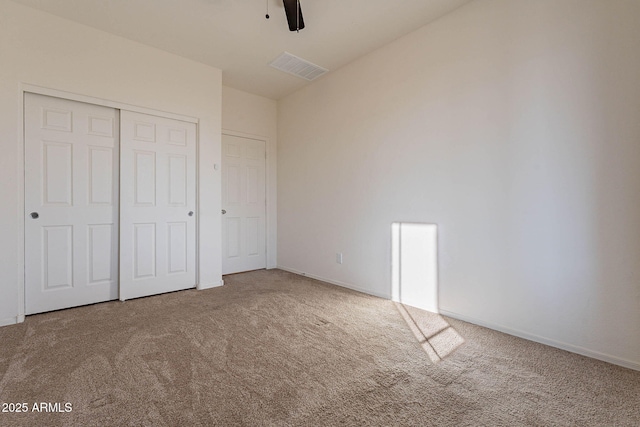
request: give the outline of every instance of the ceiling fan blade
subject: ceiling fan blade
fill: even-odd
[[[300,5],[299,4],[299,0],[283,0],[285,10],[289,28],[290,31],[298,31],[305,28],[305,26]]]

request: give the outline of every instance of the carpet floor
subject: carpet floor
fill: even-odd
[[[225,286],[204,291],[191,290],[128,301],[106,303],[32,316],[21,324],[0,328],[0,401],[5,409],[16,408],[9,403],[27,403],[27,413],[0,412],[0,426],[427,426],[640,426],[640,373],[452,319],[425,312],[279,270],[261,271],[225,276]]]

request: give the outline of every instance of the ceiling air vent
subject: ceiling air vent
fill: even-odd
[[[328,70],[298,57],[287,52],[286,51],[269,64],[272,67],[285,72],[302,78],[311,81],[328,72]]]

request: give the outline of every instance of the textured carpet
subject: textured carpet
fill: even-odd
[[[224,287],[203,291],[187,291],[129,301],[106,303],[28,317],[23,324],[0,328],[0,402],[28,403],[28,413],[0,413],[0,425],[5,426],[188,426],[326,426],[340,425],[405,426],[640,426],[640,373],[461,322],[431,314],[274,269],[227,276]],[[31,412],[37,402],[72,404],[71,413]]]

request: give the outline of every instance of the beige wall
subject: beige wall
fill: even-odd
[[[222,123],[223,131],[231,132],[237,135],[243,135],[249,137],[256,137],[267,141],[267,240],[267,268],[275,268],[277,264],[277,176],[276,172],[277,162],[277,105],[276,101],[229,87],[222,86]]]
[[[146,108],[174,113],[199,119],[199,286],[204,287],[219,285],[221,280],[220,227],[220,174],[210,166],[220,160],[221,104],[221,71],[155,49],[12,3],[6,0],[0,0],[0,144],[2,152],[0,159],[0,236],[0,325],[13,323],[21,318],[23,311],[23,279],[22,266],[24,213],[22,203],[23,193],[22,122],[22,84],[28,84]]]
[[[391,222],[398,221],[438,223],[439,229],[439,307],[443,313],[640,370],[640,21],[640,2],[627,0],[478,0],[360,59],[278,102],[278,265],[383,296],[390,296],[391,270]],[[344,265],[335,263],[335,252],[344,253]]]

